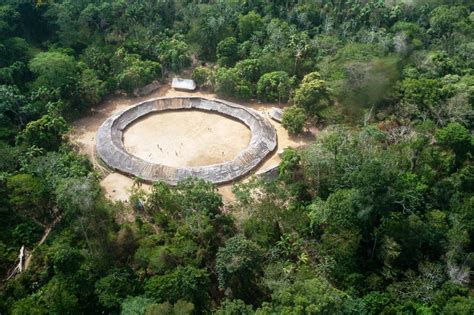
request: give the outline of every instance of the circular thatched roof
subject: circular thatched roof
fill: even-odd
[[[217,99],[208,99],[197,97],[163,97],[149,100],[130,107],[108,118],[98,130],[96,148],[97,155],[112,169],[125,174],[137,177],[147,182],[162,181],[173,184],[190,177],[198,177],[216,183],[223,183],[231,181],[249,173],[255,167],[270,153],[276,148],[277,138],[275,128],[254,110],[229,102]],[[250,144],[244,149],[232,160],[219,164],[191,167],[172,167],[147,161],[130,154],[124,147],[123,138],[123,132],[130,124],[144,116],[156,112],[183,109],[187,110],[194,109],[215,112],[236,119],[244,124],[250,129],[252,134]]]

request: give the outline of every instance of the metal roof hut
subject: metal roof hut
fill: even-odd
[[[172,81],[172,88],[179,90],[190,91],[194,91],[196,88],[196,84],[193,80],[189,79],[183,79],[175,77]]]

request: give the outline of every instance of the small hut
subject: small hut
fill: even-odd
[[[183,79],[175,77],[172,81],[172,88],[173,88],[177,90],[190,91],[194,91],[196,88],[196,84],[193,80],[189,79]]]
[[[133,92],[133,94],[137,97],[141,97],[146,96],[159,89],[161,85],[159,81],[155,80],[149,84],[142,87],[136,88]]]
[[[280,123],[282,122],[282,117],[283,113],[282,109],[281,109],[274,107],[273,107],[270,112],[270,115],[272,119]]]

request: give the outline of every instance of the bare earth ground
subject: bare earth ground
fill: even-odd
[[[129,151],[138,156],[157,162],[167,162],[170,166],[201,165],[220,162],[231,159],[248,144],[250,137],[250,132],[243,124],[218,115],[194,111],[163,113],[149,116],[129,127],[124,136],[125,145]],[[131,178],[108,170],[98,161],[95,155],[95,139],[96,133],[101,124],[112,114],[133,105],[151,98],[163,96],[197,96],[209,98],[219,98],[214,94],[203,91],[189,93],[174,90],[167,84],[152,94],[141,98],[134,98],[123,96],[112,96],[90,110],[90,113],[74,122],[70,138],[76,145],[80,153],[88,155],[95,167],[104,175],[101,185],[109,199],[117,201],[128,201],[133,183]],[[269,104],[254,102],[235,102],[250,107],[257,111],[271,122],[277,130],[278,142],[277,149],[253,171],[257,172],[278,165],[281,160],[277,152],[289,147],[296,147],[307,144],[315,139],[316,130],[299,137],[290,136],[280,124],[270,119],[269,113],[272,107],[278,107],[278,104]],[[219,189],[226,203],[233,202],[235,198],[231,190],[232,184],[220,185]],[[143,183],[142,188],[147,191],[151,188]]]
[[[243,124],[220,115],[196,110],[182,110],[149,115],[133,124],[125,130],[124,137],[125,148],[132,154],[146,160],[161,164],[175,167],[184,166],[201,166],[221,163],[235,158],[241,150],[249,145],[251,134],[250,130]]]

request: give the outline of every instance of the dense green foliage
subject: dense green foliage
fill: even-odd
[[[0,314],[310,314],[473,314],[474,222],[473,110],[474,100],[474,4],[470,1],[420,0],[409,1],[243,0],[214,1],[86,0],[15,1],[0,0],[0,274]],[[234,186],[237,202],[225,206],[214,184],[191,178],[174,187],[155,182],[149,194],[135,188],[128,204],[104,199],[96,172],[86,157],[77,154],[67,139],[71,121],[114,92],[134,93],[136,89],[191,67],[193,77],[200,87],[209,88],[221,97],[277,103],[285,107],[282,125],[295,135],[311,124],[320,127],[315,142],[301,149],[285,149],[276,175],[257,177]],[[32,254],[27,270],[9,279],[22,245]]]
[[[297,134],[302,132],[305,124],[306,118],[306,114],[304,109],[300,107],[296,106],[292,106],[285,109],[282,115],[282,126],[288,130],[291,134]]]

